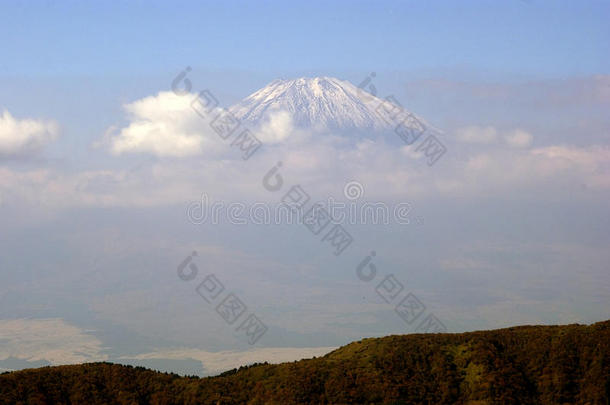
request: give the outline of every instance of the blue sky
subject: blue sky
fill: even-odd
[[[410,1],[252,2],[167,2],[153,1],[111,2],[49,1],[5,2],[0,19],[0,33],[4,39],[0,75],[55,74],[139,74],[172,70],[185,63],[209,69],[229,69],[279,73],[312,69],[336,71],[377,69],[414,71],[432,69],[470,69],[485,73],[509,73],[551,77],[607,73],[610,69],[610,28],[607,23],[610,13],[610,3],[601,1],[513,1],[441,1],[419,2]]]

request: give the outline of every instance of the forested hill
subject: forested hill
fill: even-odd
[[[230,371],[219,376],[200,379],[155,372],[145,369],[104,363],[51,367],[0,374],[0,404],[294,404],[298,403],[331,404],[603,404],[610,404],[610,320],[587,326],[578,325],[556,326],[524,326],[498,330],[455,334],[415,334],[366,339],[344,346],[323,357],[276,365],[261,364]]]

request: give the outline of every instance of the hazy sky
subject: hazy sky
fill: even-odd
[[[98,2],[6,2],[0,6],[0,33],[4,39],[0,66],[0,369],[109,359],[192,373],[212,373],[252,361],[282,361],[321,354],[361,337],[415,332],[422,319],[433,313],[450,332],[531,323],[588,323],[607,319],[610,306],[610,229],[608,203],[610,195],[610,2],[518,0],[450,2]],[[358,85],[373,71],[378,97],[392,96],[436,128],[448,151],[432,168],[410,148],[373,139],[350,139],[298,129],[283,115],[256,130],[266,145],[246,162],[189,108],[188,99],[171,92],[172,82],[188,65],[193,94],[208,88],[226,108],[277,78],[332,76]],[[354,202],[409,206],[408,223],[346,225],[355,242],[339,257],[302,225],[192,223],[186,214],[204,195],[212,202],[277,205],[284,192],[271,193],[262,186],[264,175],[280,160],[286,187],[299,184],[316,200],[346,200],[345,185],[356,180],[364,194]],[[195,289],[211,273],[248,307],[243,316],[255,313],[269,329],[252,347],[237,329],[242,319],[229,326]],[[390,273],[426,308],[417,321],[406,323],[375,290]],[[374,249],[377,278],[369,283],[359,279],[355,270]],[[195,250],[196,279],[180,280],[177,267]]]

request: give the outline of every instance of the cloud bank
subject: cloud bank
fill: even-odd
[[[18,119],[14,117],[5,109],[3,113],[0,117],[0,156],[21,156],[30,154],[38,151],[58,137],[59,129],[58,124],[53,121],[49,121],[30,119]]]
[[[182,157],[191,156],[217,149],[212,131],[208,125],[195,113],[190,104],[194,97],[177,95],[172,92],[161,92],[156,95],[137,100],[123,106],[128,115],[129,124],[120,129],[118,133],[114,133],[114,128],[110,129],[108,135],[110,139],[110,151],[116,155],[127,153],[147,153],[162,157]]]
[[[106,360],[107,356],[103,352],[103,345],[98,339],[82,330],[58,318],[51,318],[47,319],[0,319],[0,359],[6,359],[11,357],[31,361],[45,360],[54,365],[71,364]]]

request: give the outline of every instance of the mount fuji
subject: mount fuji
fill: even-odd
[[[294,126],[305,128],[334,131],[383,132],[393,130],[404,118],[397,122],[398,110],[402,117],[411,117],[406,125],[422,125],[425,121],[394,104],[376,97],[355,86],[350,82],[330,77],[317,77],[315,78],[301,78],[289,80],[276,80],[245,98],[230,108],[231,112],[242,122],[254,126],[261,124],[274,112],[286,111],[291,115]]]

